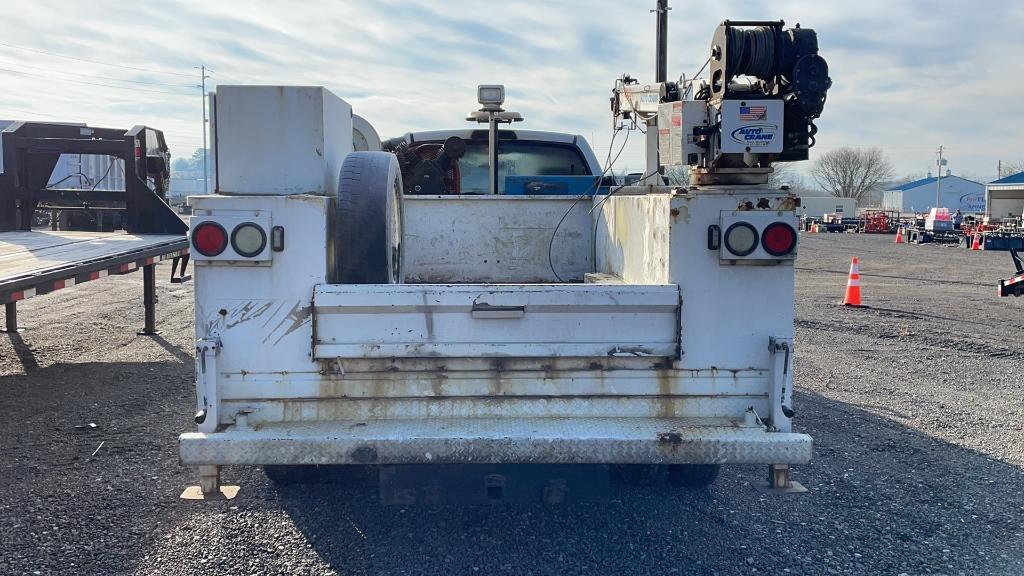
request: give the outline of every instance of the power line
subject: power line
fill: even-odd
[[[159,86],[182,88],[191,88],[194,86],[187,84],[173,84],[138,80],[124,79],[107,76],[77,73],[55,70],[45,67],[36,66],[15,62],[0,60],[0,64],[29,68],[57,74],[71,75],[80,77],[93,78],[137,84]]]
[[[10,106],[3,106],[3,109],[10,110],[16,112],[25,114],[29,114],[54,118],[61,118],[60,116],[28,110],[9,107]]]
[[[207,72],[213,75],[214,77],[219,76],[224,77],[226,80],[238,83],[239,84],[245,84],[246,82],[238,79],[238,78],[218,72],[212,70],[207,67]]]
[[[155,69],[130,66],[77,57],[53,52],[45,50],[16,45],[0,41],[0,45],[20,50],[22,50],[78,61],[115,67],[132,70],[177,76],[188,77],[192,78],[192,74],[159,70]]]
[[[32,73],[4,68],[0,68],[0,72],[5,72],[19,75],[47,80],[57,80],[63,82],[67,82],[126,90],[138,92],[161,94],[168,94],[178,96],[186,96],[183,93],[160,90],[154,90],[100,83],[78,80],[48,77]]]

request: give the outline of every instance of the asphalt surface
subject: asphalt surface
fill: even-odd
[[[27,332],[0,336],[0,574],[891,574],[1024,575],[1024,299],[997,299],[994,281],[1011,273],[1009,255],[931,246],[893,246],[891,236],[812,235],[803,237],[797,275],[796,426],[816,438],[814,461],[794,468],[794,478],[811,490],[804,495],[766,495],[754,487],[766,471],[760,466],[727,467],[711,489],[690,491],[665,486],[615,485],[611,502],[598,504],[417,507],[381,507],[372,481],[276,487],[258,469],[227,468],[223,479],[243,487],[234,501],[190,502],[177,497],[196,477],[176,461],[176,434],[193,428],[191,287],[165,283],[170,269],[160,266],[159,338],[135,337],[142,323],[141,277],[136,274],[94,282],[27,301],[18,308]],[[860,256],[865,309],[839,307],[851,255]]]

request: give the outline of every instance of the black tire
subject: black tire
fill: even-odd
[[[672,465],[668,466],[667,480],[671,485],[688,488],[704,488],[710,486],[718,478],[721,466],[712,464],[690,464],[688,465]]]
[[[400,283],[402,279],[401,245],[402,231],[402,175],[397,158],[390,152],[360,151],[347,154],[343,163],[339,180],[335,216],[335,259],[338,284],[377,284]]]

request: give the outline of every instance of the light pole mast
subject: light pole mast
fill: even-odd
[[[664,85],[667,80],[668,13],[670,9],[668,0],[657,0],[655,9],[651,11],[656,14],[655,82]],[[636,184],[641,185],[657,183],[663,183],[661,176],[664,172],[660,164],[658,145],[657,113],[651,119],[645,120],[646,126],[645,158],[646,162],[644,179]]]
[[[941,181],[942,175],[943,157],[943,146],[940,144],[937,154],[938,155],[937,162],[936,199],[935,208],[939,208],[940,204]]]
[[[206,81],[209,77],[205,65],[201,65],[201,84],[197,87],[201,88],[202,107],[203,123],[202,127],[203,137],[203,170],[204,194],[208,193],[208,162],[207,123]]]

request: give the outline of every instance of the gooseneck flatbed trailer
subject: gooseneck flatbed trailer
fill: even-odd
[[[145,234],[130,234],[121,232],[47,231],[28,231],[0,232],[0,301],[4,306],[5,313],[4,332],[18,332],[17,306],[20,301],[109,276],[143,270],[145,324],[141,333],[156,334],[155,264],[169,259],[175,262],[172,281],[183,281],[188,250],[187,239],[181,235]]]
[[[173,259],[171,282],[185,281],[189,250],[185,233],[188,227],[167,204],[166,193],[170,156],[161,132],[141,125],[128,130],[94,128],[79,124],[14,122],[0,133],[0,304],[4,304],[4,332],[19,331],[17,308],[19,301],[111,275],[143,270],[145,324],[140,334],[156,334],[156,265],[163,260]],[[124,169],[123,190],[97,190],[98,182],[90,188],[57,188],[60,183],[48,184],[62,154],[100,155],[109,157],[109,169]],[[34,227],[36,215],[40,210],[51,213],[50,230]]]

